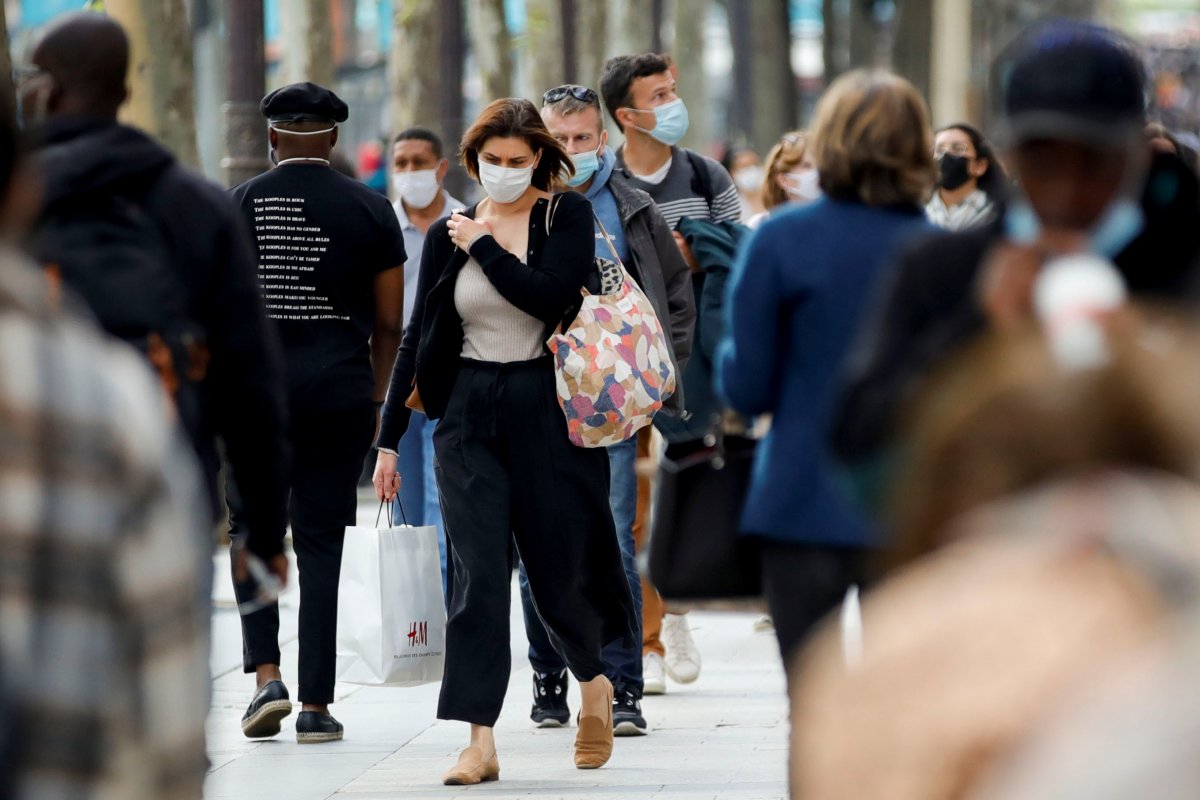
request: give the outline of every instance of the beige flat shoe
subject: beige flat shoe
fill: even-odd
[[[606,705],[607,712],[604,717],[588,716],[580,716],[578,720],[578,729],[575,744],[575,764],[578,769],[596,769],[607,763],[611,756],[613,748],[613,687],[606,677],[600,676],[606,687],[607,700]]]
[[[468,746],[460,755],[456,766],[445,773],[443,777],[443,785],[473,785],[485,782],[498,780],[500,775],[500,768],[497,755],[493,753],[490,759],[484,762],[482,750],[476,746]]]

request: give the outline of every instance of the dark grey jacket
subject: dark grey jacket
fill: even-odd
[[[652,304],[655,312],[671,340],[677,385],[676,393],[664,403],[664,412],[677,416],[684,411],[683,373],[692,351],[696,314],[690,271],[663,216],[647,193],[637,188],[617,169],[610,175],[607,185],[616,200],[632,262],[627,267]]]

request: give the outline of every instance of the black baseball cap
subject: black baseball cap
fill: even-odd
[[[267,94],[260,103],[260,111],[271,123],[312,122],[341,123],[347,120],[349,113],[348,106],[331,90],[312,82],[302,82],[284,86]]]
[[[998,66],[999,87],[1002,97],[1002,118],[998,139],[1009,146],[1033,139],[1060,139],[1104,146],[1119,146],[1141,133],[1145,123],[1146,92],[1145,70],[1136,45],[1126,37],[1101,26],[1076,21],[1056,20],[1038,24],[1017,39],[1001,57]]]

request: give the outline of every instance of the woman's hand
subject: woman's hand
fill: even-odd
[[[461,249],[469,252],[469,246],[478,236],[492,233],[491,226],[487,223],[473,220],[460,213],[453,213],[447,224],[453,243]]]
[[[398,493],[401,483],[401,475],[397,472],[398,460],[397,455],[379,451],[373,477],[373,482],[376,492],[376,498],[381,501],[392,501]]]

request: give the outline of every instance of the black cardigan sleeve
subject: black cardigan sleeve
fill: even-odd
[[[433,224],[427,234],[418,275],[414,307],[395,360],[387,394],[381,415],[380,427],[376,445],[395,450],[409,423],[412,411],[404,404],[411,394],[416,372],[416,357],[421,338],[428,295],[438,281],[454,249],[447,227],[447,219],[443,218]]]
[[[549,236],[545,237],[545,215],[531,214],[530,249],[535,251],[528,265],[506,250],[490,235],[481,236],[471,247],[471,256],[477,260],[491,283],[504,298],[526,313],[548,323],[559,320],[571,305],[580,299],[580,291],[594,267],[595,237],[591,204],[586,198],[576,192],[568,192],[558,196],[542,209],[555,208]]]

